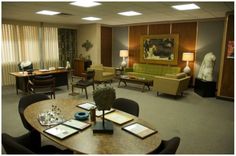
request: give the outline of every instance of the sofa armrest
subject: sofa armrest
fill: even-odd
[[[115,74],[115,68],[113,67],[103,67],[104,71],[106,72],[110,72],[114,74]]]
[[[161,76],[156,76],[154,77],[153,90],[155,91],[169,94],[173,95],[177,95],[181,94],[184,90],[188,88],[189,83],[190,79],[190,76],[187,76],[183,78],[178,79],[174,78],[172,78]]]

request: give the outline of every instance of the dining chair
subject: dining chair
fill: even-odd
[[[35,76],[31,79],[28,80],[28,89],[29,93],[33,94],[38,93],[40,93],[49,94],[52,100],[52,96],[55,100],[55,78],[51,75],[46,75],[44,76]]]
[[[30,94],[32,95],[28,95],[21,97],[21,98],[18,105],[18,111],[22,122],[24,127],[29,131],[30,138],[35,141],[32,142],[32,143],[36,149],[40,147],[41,147],[41,138],[40,133],[33,128],[26,120],[24,116],[24,111],[26,107],[36,102],[44,100],[48,100],[50,98],[47,95],[43,94]]]
[[[6,133],[2,133],[2,144],[6,152],[6,154],[73,154],[73,152],[69,150],[62,150],[52,145],[47,145],[40,148],[36,150],[33,147],[32,141],[28,133],[18,137],[13,137]]]
[[[92,86],[93,86],[93,91],[95,88],[94,83],[94,79],[95,71],[93,70],[89,71],[85,72],[87,73],[83,73],[81,74],[82,80],[77,81],[77,82],[72,84],[72,95],[74,92],[74,87],[83,89],[85,90],[86,98],[87,99],[88,99],[87,88],[87,87]]]
[[[119,98],[115,99],[113,104],[113,108],[123,111],[136,116],[138,117],[139,115],[139,107],[138,103],[132,100],[124,98]]]
[[[169,140],[162,140],[162,141],[159,147],[152,152],[148,154],[175,154],[177,150],[180,143],[180,138],[178,137],[174,137]]]

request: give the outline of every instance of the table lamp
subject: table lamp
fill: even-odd
[[[184,61],[188,61],[186,63],[186,65],[183,71],[187,74],[191,72],[191,70],[189,66],[189,61],[193,61],[194,60],[193,55],[194,57],[193,53],[189,52],[183,52],[182,56],[182,60]]]
[[[123,57],[123,61],[122,61],[121,65],[123,68],[126,67],[127,63],[126,62],[125,57],[128,57],[128,50],[120,50],[120,57]]]

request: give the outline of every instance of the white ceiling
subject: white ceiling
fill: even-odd
[[[14,2],[2,2],[2,18],[7,19],[21,20],[28,21],[34,21],[50,23],[72,24],[74,25],[91,23],[96,23],[94,22],[86,21],[82,20],[81,18],[89,16],[93,16],[102,18],[103,19],[95,22],[99,23],[109,25],[119,25],[139,23],[150,22],[154,22],[173,21],[182,20],[199,19],[216,18],[225,17],[225,12],[234,10],[234,1],[230,2],[199,2],[195,2],[200,8],[200,9],[188,11],[177,11],[170,6],[178,4],[185,4],[189,2],[102,2],[102,5],[90,8],[85,8],[69,5],[69,2]],[[65,15],[50,16],[35,14],[35,12],[42,10],[49,10],[63,12],[63,13],[72,14],[71,16]],[[119,15],[116,13],[131,10],[143,13],[139,16],[127,17]]]

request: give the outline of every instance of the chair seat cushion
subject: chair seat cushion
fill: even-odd
[[[110,72],[103,72],[102,74],[104,77],[109,76],[113,76],[114,74]]]
[[[77,82],[76,85],[83,86],[87,86],[92,84],[92,81],[85,80],[81,80]]]

